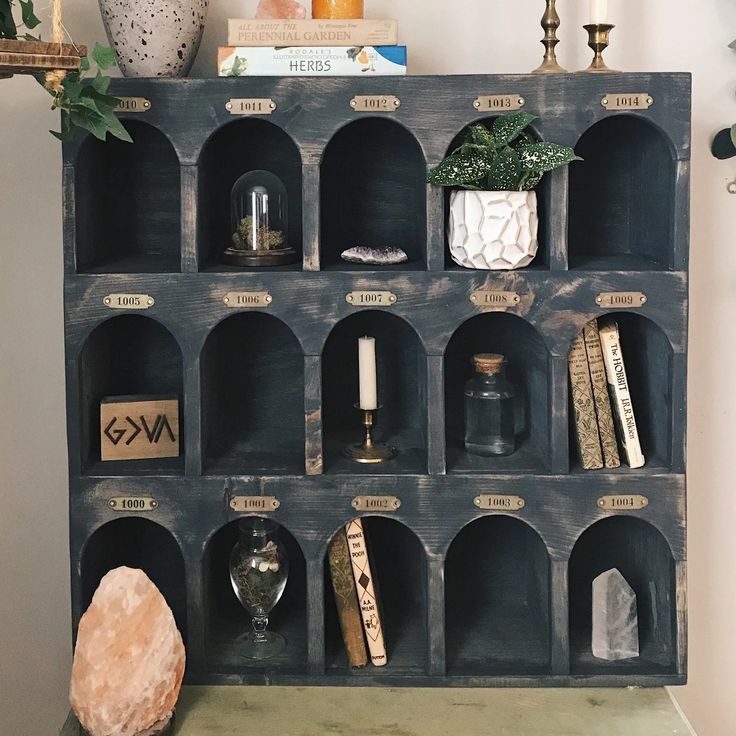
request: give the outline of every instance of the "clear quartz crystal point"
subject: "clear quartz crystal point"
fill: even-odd
[[[637,602],[636,595],[621,573],[616,569],[611,569],[596,577],[592,584],[592,650],[594,657],[609,661],[631,659],[639,656],[639,644]]]

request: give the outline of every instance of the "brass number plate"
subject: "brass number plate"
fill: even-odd
[[[273,303],[273,298],[269,293],[265,292],[228,292],[223,298],[224,304],[233,309],[241,308],[260,307],[268,307]]]
[[[513,308],[519,305],[521,298],[518,293],[507,291],[482,290],[473,292],[470,296],[470,300],[475,306],[493,308]]]
[[[229,100],[225,104],[225,109],[233,115],[270,115],[277,109],[277,103],[273,100],[269,98],[234,98]]]
[[[143,97],[119,97],[119,102],[114,112],[123,113],[144,113],[150,110],[152,106],[151,102],[147,99]]]
[[[232,510],[241,513],[263,512],[268,513],[276,511],[280,507],[280,503],[275,497],[269,496],[235,496],[230,499],[229,505]]]
[[[155,511],[158,507],[158,501],[151,497],[114,497],[108,500],[109,508],[117,512],[146,512]]]
[[[639,308],[648,302],[646,295],[640,292],[605,292],[599,294],[595,300],[597,306],[604,308],[613,308],[617,307],[630,308]]]
[[[474,505],[482,510],[505,511],[513,512],[518,511],[526,506],[524,499],[518,496],[496,495],[482,494],[474,498]]]
[[[639,495],[612,495],[608,496],[604,496],[598,499],[597,504],[600,509],[611,511],[630,511],[643,509],[648,506],[649,502],[646,497]]]
[[[380,306],[389,307],[394,305],[398,300],[395,294],[387,291],[354,291],[346,295],[346,301],[351,305],[355,307],[371,307]]]
[[[617,93],[615,94],[606,94],[601,100],[601,104],[605,109],[610,111],[617,110],[647,110],[654,102],[653,98],[647,93]]]
[[[400,107],[401,103],[400,99],[393,95],[378,95],[374,96],[356,96],[351,99],[349,104],[352,109],[357,112],[392,112],[396,110]]]
[[[154,298],[146,294],[137,294],[115,293],[107,295],[103,299],[104,305],[111,309],[126,310],[145,310],[155,305]]]
[[[526,101],[521,95],[514,94],[508,95],[496,95],[478,96],[473,103],[473,107],[479,111],[498,111],[500,112],[520,109],[524,106]]]
[[[354,498],[351,505],[357,511],[365,512],[368,511],[375,511],[392,512],[396,511],[401,507],[401,503],[400,499],[394,496],[359,496]]]

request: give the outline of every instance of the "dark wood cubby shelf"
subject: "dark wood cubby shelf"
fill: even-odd
[[[475,686],[603,686],[680,684],[686,681],[686,506],[685,439],[689,223],[690,77],[685,74],[562,75],[482,76],[333,79],[114,80],[111,94],[149,99],[147,112],[121,114],[136,144],[107,143],[80,137],[64,146],[65,284],[73,622],[75,629],[102,575],[121,563],[145,569],[170,603],[187,644],[189,683]],[[426,185],[426,175],[470,123],[489,118],[472,105],[479,94],[523,96],[539,137],[573,145],[585,160],[549,176],[540,189],[540,252],[532,267],[514,272],[481,272],[456,268],[446,254],[446,193]],[[566,358],[572,341],[588,319],[611,314],[619,323],[647,466],[583,473],[575,457]],[[250,623],[230,590],[226,559],[235,540],[238,514],[228,505],[234,495],[275,497],[292,568],[286,594],[272,614],[272,625],[289,639],[285,654],[258,667],[239,657],[236,640]],[[350,503],[356,495],[389,495],[402,499],[397,512],[365,516],[383,601],[389,666],[350,672],[344,655],[325,556],[330,539],[355,513]],[[237,177],[253,168],[274,171],[289,192],[289,243],[300,253],[298,264],[265,270],[231,268],[219,263],[229,240],[229,192]],[[522,399],[517,418],[519,449],[511,458],[471,458],[462,449],[462,387],[475,351],[503,352]],[[100,463],[99,402],[105,395],[179,395],[183,451],[177,459]],[[622,664],[594,660],[590,653],[591,581],[615,565],[638,595],[642,657]],[[397,458],[376,469],[350,465],[339,450],[358,435],[356,338],[369,332],[379,341],[379,434],[402,450]],[[384,269],[344,264],[339,252],[355,244],[403,246],[409,262]],[[514,291],[522,298],[517,306],[498,312],[475,307],[469,295],[483,289]],[[224,107],[230,98],[272,98],[278,105],[271,115],[235,117]],[[357,113],[348,104],[355,95],[399,96],[402,105],[391,113]],[[608,95],[645,92],[655,101],[648,110],[607,111],[600,102]],[[600,292],[643,292],[647,302],[635,308],[604,310],[594,301]],[[609,512],[597,506],[602,495],[644,494],[650,503],[639,511]],[[480,510],[473,499],[483,493],[523,497],[523,509],[505,513]],[[391,291],[398,299],[390,307],[355,308],[344,297],[359,290]],[[144,495],[159,501],[154,512],[118,513],[107,505],[111,497]],[[267,308],[232,309],[223,299],[231,291],[269,292],[273,299]],[[156,302],[146,310],[112,310],[103,302],[109,294],[146,294]]]

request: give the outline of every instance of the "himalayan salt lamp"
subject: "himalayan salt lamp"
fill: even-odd
[[[364,16],[364,0],[313,0],[312,11],[313,18],[318,19],[362,19]]]
[[[302,19],[306,18],[307,13],[304,5],[296,0],[260,0],[255,17],[261,19]]]
[[[102,580],[88,609],[80,621],[72,671],[69,702],[88,736],[146,736],[163,731],[171,720],[181,687],[185,666],[185,649],[172,613],[163,596],[143,571],[120,567],[108,573]]]

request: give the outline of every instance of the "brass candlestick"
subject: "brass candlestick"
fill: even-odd
[[[542,64],[532,73],[564,73],[568,71],[561,67],[557,60],[555,48],[559,42],[556,33],[561,24],[560,19],[555,6],[557,0],[546,0],[546,9],[541,21],[541,25],[545,32],[544,38],[541,42],[545,48],[544,58]]]
[[[588,32],[589,38],[588,45],[594,52],[594,57],[590,66],[584,71],[593,73],[608,72],[615,72],[616,70],[609,69],[606,65],[603,59],[603,53],[609,45],[609,40],[610,32],[615,26],[611,24],[588,24],[583,27]]]
[[[376,414],[380,407],[373,410],[362,410],[356,403],[355,408],[360,410],[362,414],[362,423],[364,430],[364,438],[362,442],[348,445],[343,451],[343,455],[353,461],[365,464],[377,464],[392,459],[397,456],[398,450],[390,445],[375,442],[372,435],[376,422]]]

